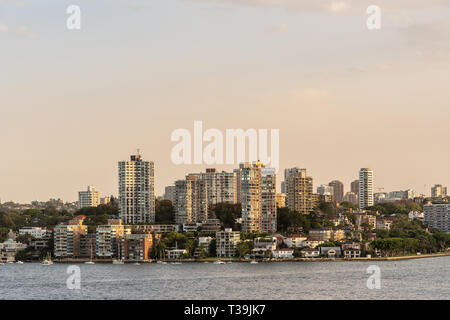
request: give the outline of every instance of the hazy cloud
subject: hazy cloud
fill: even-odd
[[[36,38],[37,36],[37,34],[28,27],[26,26],[21,26],[17,28],[16,28],[14,32],[16,35],[28,38]]]
[[[5,24],[0,24],[0,33],[6,33],[8,30],[8,26],[4,25]]]
[[[450,1],[446,0],[431,0],[427,1],[419,0],[378,0],[376,1],[370,0],[290,0],[187,0],[185,1],[198,2],[205,2],[223,4],[229,4],[249,6],[280,8],[288,10],[295,10],[323,12],[331,14],[360,14],[361,12],[365,14],[368,6],[375,4],[382,8],[391,9],[422,9],[440,7],[450,7]]]
[[[288,32],[289,28],[290,27],[286,24],[280,24],[276,25],[271,25],[267,27],[265,31],[271,33],[283,33]]]

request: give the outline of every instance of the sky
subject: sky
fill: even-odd
[[[448,137],[450,133],[450,93],[448,81],[450,70],[450,2],[446,0],[341,0],[48,0],[0,0],[0,201],[27,202],[52,198],[75,202],[78,192],[93,184],[103,195],[117,195],[117,162],[128,159],[139,148],[144,159],[155,161],[155,192],[162,196],[164,187],[192,172],[199,172],[212,165],[175,165],[171,159],[171,151],[176,143],[170,140],[173,130],[185,128],[192,132],[195,119],[202,121],[205,129],[280,129],[280,167],[278,182],[282,180],[282,169],[295,166],[306,168],[316,187],[337,179],[344,182],[346,192],[362,167],[374,169],[375,190],[393,191],[411,188],[428,195],[433,184],[450,185]],[[366,9],[369,5],[378,5],[381,10],[381,30],[368,30]],[[81,30],[68,30],[66,8],[74,4],[81,8]],[[238,165],[216,165],[219,170],[231,170]]]

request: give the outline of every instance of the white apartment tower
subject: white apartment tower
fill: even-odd
[[[373,186],[373,170],[369,168],[361,168],[359,174],[359,204],[360,210],[374,205]]]
[[[100,203],[100,192],[96,191],[94,186],[88,186],[87,191],[80,191],[78,194],[78,208],[80,209],[86,207],[95,207],[99,205]]]
[[[147,224],[155,222],[155,208],[154,185],[154,163],[149,161],[144,161],[140,155],[132,155],[129,161],[122,161],[118,163],[119,175],[119,215],[124,224]]]

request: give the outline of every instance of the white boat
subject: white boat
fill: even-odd
[[[259,263],[255,260],[253,260],[249,263],[252,264],[257,264]]]
[[[4,263],[0,262],[0,265],[4,265]]]
[[[167,264],[168,263],[164,261],[160,262],[163,264]]]
[[[6,262],[9,264],[13,264],[15,262],[10,261]]]
[[[220,260],[218,260],[213,263],[215,264],[224,264],[226,263]]]
[[[47,258],[42,261],[41,265],[46,266],[48,266],[53,265],[53,261],[52,261],[49,253],[48,252]]]
[[[23,264],[25,263],[21,261],[17,261],[16,264]]]
[[[140,265],[140,263],[136,262],[135,265]]]
[[[112,264],[119,265],[120,264],[121,265],[125,263],[121,260],[114,260],[113,259]]]
[[[179,262],[173,262],[170,264],[175,265],[179,265],[183,263]]]

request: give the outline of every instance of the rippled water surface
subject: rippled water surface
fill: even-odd
[[[257,264],[239,263],[220,265],[197,263],[184,263],[179,265],[145,264],[139,265],[127,264],[123,265],[103,264],[98,263],[94,265],[79,264],[81,271],[81,290],[68,290],[66,282],[70,274],[66,273],[69,264],[56,264],[49,266],[31,263],[21,265],[11,264],[0,266],[0,299],[273,299],[278,300],[303,299],[450,299],[450,257],[433,258],[397,261],[349,262],[307,262],[261,263]],[[366,271],[369,265],[377,265],[381,270],[381,289],[369,290],[366,285],[369,275]]]

